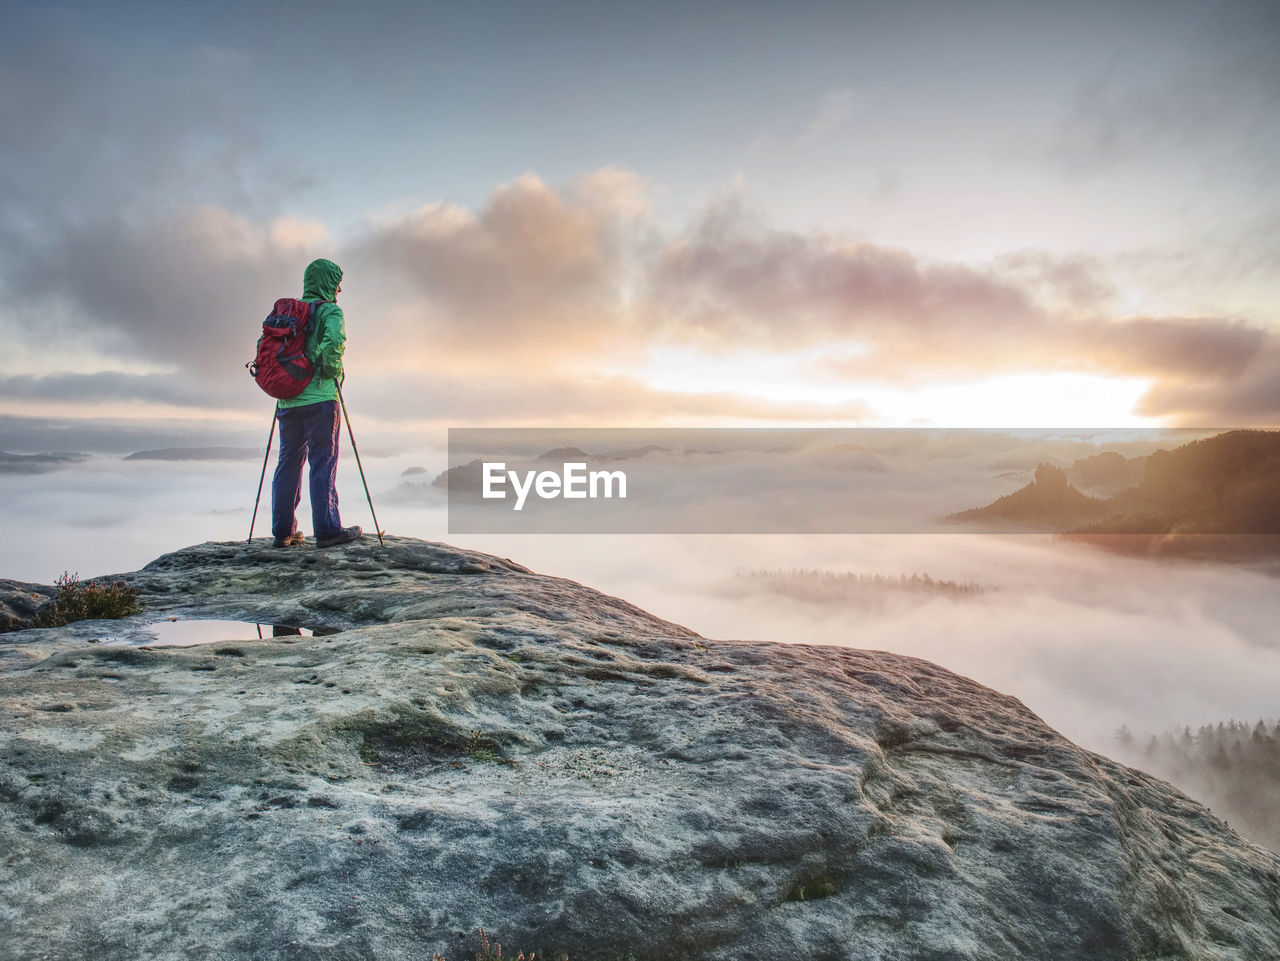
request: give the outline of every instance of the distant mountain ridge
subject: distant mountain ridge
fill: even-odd
[[[1081,541],[1119,535],[1136,539],[1128,545],[1113,540],[1105,546],[1130,548],[1161,546],[1161,553],[1178,553],[1170,548],[1175,540],[1184,548],[1213,544],[1214,551],[1223,545],[1217,541],[1189,541],[1185,538],[1234,538],[1239,545],[1239,535],[1273,535],[1280,534],[1280,431],[1234,430],[1131,460],[1110,452],[1079,461],[1066,470],[1048,463],[1039,465],[1032,483],[987,505],[950,515],[952,521],[1017,522],[1031,528],[1051,529]],[[1135,472],[1133,462],[1141,460],[1141,480],[1106,498],[1089,497],[1070,483],[1069,476],[1089,478],[1100,484]]]
[[[27,474],[44,473],[62,468],[88,459],[88,454],[77,452],[48,452],[23,454],[0,451],[0,474]]]
[[[205,460],[235,460],[257,458],[263,453],[259,449],[227,446],[196,446],[194,447],[172,447],[137,451],[124,457],[123,460],[155,460],[178,461]]]
[[[1033,481],[1019,490],[998,499],[985,507],[970,509],[949,515],[948,519],[958,521],[987,521],[1016,522],[1027,526],[1057,530],[1104,517],[1108,512],[1108,501],[1085,495],[1069,483],[1066,470],[1048,463],[1042,463],[1036,469]]]
[[[1066,471],[1068,479],[1075,487],[1092,492],[1094,496],[1109,496],[1141,482],[1147,460],[1147,455],[1128,458],[1116,451],[1106,451],[1075,461]]]

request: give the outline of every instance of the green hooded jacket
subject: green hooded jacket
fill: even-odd
[[[314,308],[312,328],[307,337],[305,349],[317,371],[305,389],[295,397],[278,401],[278,408],[293,408],[338,399],[337,382],[343,375],[342,359],[345,349],[345,322],[342,310],[335,303],[336,291],[344,273],[336,263],[326,259],[317,259],[307,266],[304,273],[302,301],[322,301]]]

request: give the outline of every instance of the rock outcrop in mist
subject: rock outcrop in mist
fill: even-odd
[[[1125,553],[1246,560],[1280,554],[1280,431],[1235,430],[1127,461],[1118,454],[1098,455],[1078,462],[1067,471],[1047,463],[1038,466],[1032,483],[985,506],[949,515],[950,521],[1024,525],[1027,529],[1054,530],[1070,539]],[[1126,476],[1135,476],[1139,467],[1142,480],[1105,498],[1089,497],[1068,482],[1071,476],[1104,487]]]
[[[1014,492],[999,498],[987,506],[967,510],[950,515],[949,520],[964,522],[1009,522],[1033,528],[1055,531],[1108,515],[1107,501],[1085,495],[1070,484],[1066,471],[1048,463],[1041,463],[1036,469],[1032,482]]]
[[[617,599],[499,558],[400,537],[324,551],[210,543],[169,554],[124,579],[142,589],[148,612],[122,623],[95,621],[1,636],[0,899],[5,957],[67,959],[429,959],[433,951],[463,961],[483,925],[507,947],[575,960],[735,959],[1274,959],[1280,940],[1280,857],[1249,843],[1169,785],[1069,743],[1014,699],[919,659],[851,648],[708,640]],[[186,648],[115,646],[112,637],[138,636],[145,619],[180,615],[343,628],[337,635],[228,641]]]

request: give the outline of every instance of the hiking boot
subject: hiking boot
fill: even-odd
[[[282,548],[302,545],[305,541],[305,537],[301,531],[296,531],[283,538],[277,537],[274,539],[273,546],[277,548]]]
[[[316,534],[316,546],[320,548],[328,547],[342,544],[357,540],[362,536],[362,528],[358,526],[351,526],[329,534],[322,535]]]

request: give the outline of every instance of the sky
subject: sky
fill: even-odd
[[[349,339],[347,398],[372,442],[409,448],[449,426],[904,426],[1269,426],[1280,420],[1280,189],[1273,172],[1280,145],[1280,10],[1272,3],[705,3],[33,4],[9,0],[0,14],[0,302],[0,437],[34,451],[76,434],[104,447],[124,430],[165,430],[184,437],[255,438],[271,407],[244,372],[261,319],[277,296],[298,295],[304,264],[321,255],[341,263]]]

